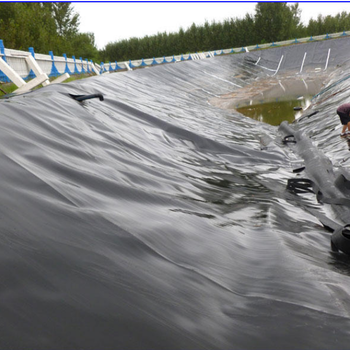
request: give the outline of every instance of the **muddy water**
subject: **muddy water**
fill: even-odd
[[[300,117],[303,111],[309,107],[311,102],[311,98],[321,90],[327,79],[327,75],[317,72],[309,76],[288,76],[270,77],[256,80],[255,82],[239,90],[211,99],[210,103],[215,106],[225,109],[234,109],[248,117],[273,125],[278,125],[284,120],[291,122]]]
[[[309,96],[302,96],[298,98],[293,98],[289,100],[281,100],[277,98],[273,101],[268,102],[260,104],[251,105],[243,107],[237,109],[237,111],[248,117],[273,125],[278,126],[284,119],[291,123],[302,115],[303,110],[307,109],[311,103],[312,95]]]

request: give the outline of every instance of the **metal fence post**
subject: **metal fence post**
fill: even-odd
[[[3,42],[3,40],[0,40],[0,50],[1,58],[6,62],[7,62],[5,52],[5,48]],[[5,82],[10,82],[10,80],[0,69],[0,81]]]
[[[80,58],[82,67],[81,72],[81,74],[86,73],[86,72],[83,65],[83,60],[81,56]]]
[[[77,68],[76,60],[75,56],[72,56],[72,57],[74,61],[74,74],[80,74],[80,73]]]
[[[63,56],[65,59],[66,64],[65,67],[65,73],[72,74],[68,66],[68,63],[67,56],[64,52]]]
[[[91,71],[89,65],[88,59],[86,57],[85,62],[86,60],[87,70],[86,68],[87,73],[91,73]]]
[[[28,75],[25,79],[25,80],[30,79],[32,79],[36,77],[36,76],[33,70],[31,68],[30,71]],[[29,47],[29,49],[28,49],[34,59],[35,59],[35,54],[34,49],[33,47]]]
[[[53,76],[57,77],[56,76],[60,75],[60,74],[57,69],[55,65],[53,51],[49,51],[49,56],[50,54],[52,62],[51,73],[50,71],[49,77]]]

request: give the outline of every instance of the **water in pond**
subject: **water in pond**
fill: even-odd
[[[273,101],[266,102],[261,104],[250,105],[242,107],[236,110],[248,117],[273,125],[278,126],[282,121],[286,120],[290,123],[297,119],[301,116],[303,110],[309,106],[311,102],[311,96],[295,98],[288,100],[282,100],[276,99]]]

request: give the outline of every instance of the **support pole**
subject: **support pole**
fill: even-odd
[[[32,55],[30,55],[25,58],[26,62],[31,70],[33,71],[36,77],[38,77],[44,74],[42,70]],[[47,76],[47,80],[42,83],[43,86],[46,86],[50,84],[50,83]]]
[[[273,76],[277,74],[280,68],[280,66],[282,62],[284,56],[282,55],[278,66],[276,71],[273,75]]]
[[[48,77],[44,72],[43,74],[38,76],[34,79],[31,80],[27,83],[15,91],[15,93],[22,93],[30,91],[30,90],[46,81],[48,78]]]
[[[327,69],[329,60],[331,50],[329,47],[328,54],[325,67],[324,70],[326,70]]]
[[[0,70],[14,83],[17,87],[21,87],[25,85],[26,85],[25,81],[15,72],[13,68],[8,65],[3,59],[4,58],[0,58]]]
[[[51,82],[51,84],[61,83],[70,77],[71,76],[67,73],[65,73],[63,74]]]
[[[1,58],[7,63],[5,52],[5,48],[3,42],[3,40],[0,40],[0,58]],[[10,80],[6,75],[5,73],[0,70],[0,81],[6,82],[10,82]]]
[[[304,55],[302,63],[300,70],[299,74],[300,73],[301,73],[303,69],[304,64],[307,53],[306,51],[304,54]]]

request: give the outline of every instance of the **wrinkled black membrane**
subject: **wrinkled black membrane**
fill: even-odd
[[[278,128],[251,120],[233,111],[221,110],[209,105],[208,98],[224,94],[251,83],[255,78],[264,76],[267,72],[250,64],[246,54],[173,64],[128,72],[100,76],[64,85],[49,86],[32,93],[0,101],[0,206],[0,276],[0,349],[7,349],[278,349],[348,349],[350,331],[349,304],[350,260],[346,255],[331,253],[329,233],[314,213],[319,213],[333,220],[339,219],[330,204],[320,204],[312,193],[294,194],[286,190],[288,178],[304,177],[303,160],[290,144],[283,144]],[[349,155],[346,140],[339,138],[340,124],[335,109],[347,96],[336,91],[341,88],[337,85],[314,102],[318,113],[295,124],[338,168],[349,166]],[[332,66],[334,82],[345,74],[348,65],[344,63],[341,67]],[[102,94],[104,98],[76,101],[69,96]],[[344,90],[350,85],[347,79],[341,86]],[[292,173],[295,168],[302,169],[300,174]]]

